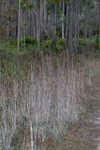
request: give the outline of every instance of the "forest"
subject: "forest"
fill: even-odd
[[[0,0],[0,150],[100,150],[100,0]]]
[[[8,0],[0,0],[0,34],[1,44],[3,39],[9,42],[9,46],[11,47],[13,46],[18,48],[16,49],[25,49],[26,47],[30,47],[30,49],[53,49],[59,51],[59,50],[68,49],[72,51],[79,51],[83,47],[88,47],[98,49],[100,48],[100,4],[99,0],[14,0],[16,1]]]

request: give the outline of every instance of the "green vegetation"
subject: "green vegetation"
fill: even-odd
[[[65,46],[66,42],[64,39],[58,38],[55,43],[50,39],[46,40],[42,40],[41,42],[41,46],[39,50],[37,44],[37,40],[33,38],[28,37],[27,36],[25,40],[22,38],[20,42],[21,48],[20,46],[20,50],[17,49],[17,41],[15,40],[6,41],[5,43],[5,41],[1,41],[0,44],[0,53],[1,57],[3,55],[10,56],[8,55],[17,56],[19,55],[20,56],[32,53],[33,52],[37,52],[41,51],[46,52],[55,52],[60,53],[65,50]],[[91,53],[91,55],[99,55],[100,49],[96,47],[96,46],[98,42],[100,46],[100,38],[97,39],[97,37],[95,36],[93,36],[91,37],[86,40],[82,38],[79,41],[79,45],[80,49],[84,49],[83,52],[83,53],[85,52],[86,54]],[[89,50],[92,49],[92,51]],[[99,42],[98,40],[99,39]]]
[[[46,49],[52,50],[53,46],[53,44],[52,40],[44,40],[42,41],[41,42],[41,49],[45,50]]]
[[[65,49],[65,39],[58,39],[56,42],[56,46],[57,50],[61,50],[60,51]]]

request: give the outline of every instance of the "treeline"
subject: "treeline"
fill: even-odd
[[[17,46],[19,50],[21,46],[21,41],[23,38],[24,48],[28,41],[29,42],[34,44],[34,42],[33,38],[37,41],[38,45],[38,48],[40,48],[42,39],[43,40],[52,40],[52,42],[55,46],[57,40],[60,40],[59,43],[64,43],[64,47],[65,47],[72,50],[76,50],[79,48],[79,44],[83,42],[81,39],[85,39],[86,41],[89,37],[94,36],[96,36],[96,43],[98,48],[99,46],[100,24],[100,1],[96,0],[19,0],[15,1],[11,0],[0,0],[0,37],[6,39],[10,40],[14,39],[17,40]]]

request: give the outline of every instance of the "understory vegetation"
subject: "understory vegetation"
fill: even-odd
[[[41,44],[41,48],[39,50],[37,44],[37,40],[33,38],[28,38],[30,37],[26,38],[25,43],[26,43],[24,48],[24,39],[21,39],[20,44],[21,46],[19,51],[18,52],[17,45],[17,41],[15,40],[6,41],[5,43],[5,41],[1,41],[0,46],[0,55],[10,55],[15,56],[19,55],[19,56],[32,53],[37,52],[45,52],[49,53],[48,52],[57,54],[61,54],[63,51],[67,51],[65,49],[66,41],[63,39],[58,38],[56,41],[55,45],[52,40],[48,39],[50,40],[42,40],[40,46]],[[100,49],[97,48],[96,37],[97,36],[92,36],[94,37],[89,38],[86,40],[85,40],[81,38],[79,41],[79,48],[75,51],[71,51],[68,53],[84,54],[82,55],[87,54],[96,56],[100,56]],[[100,39],[99,41],[99,46],[100,44]]]

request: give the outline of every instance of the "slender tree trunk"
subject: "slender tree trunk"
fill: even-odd
[[[26,46],[26,22],[25,11],[24,12],[24,50]]]
[[[67,49],[72,50],[72,2],[68,2],[66,5],[66,48],[69,48]]]
[[[29,28],[30,34],[30,38],[32,35],[32,8],[30,8],[29,10],[29,14],[30,26],[30,30]],[[32,0],[30,0],[30,4],[32,5]]]
[[[40,50],[40,0],[37,0],[37,6],[38,12],[37,10],[38,14],[38,17],[36,18],[37,20],[37,35],[38,47]]]
[[[97,7],[96,5],[97,13],[96,17],[97,15],[96,20],[96,24],[97,28],[96,26],[97,33],[96,38],[96,48],[99,49],[99,43],[100,29],[100,20],[99,22],[100,18],[100,2],[97,2]]]
[[[64,15],[65,5],[64,0],[63,0],[62,5],[63,5],[62,8],[63,6],[62,17],[62,37],[64,40]]]
[[[57,5],[55,3],[55,35],[56,37],[56,32],[57,20]]]
[[[44,0],[44,19],[43,20],[45,28],[47,28],[47,0]]]
[[[44,0],[43,0],[41,1],[40,2],[40,24],[44,24],[43,19],[44,21],[43,16],[44,18],[43,12],[44,14]],[[41,33],[43,33],[43,29],[41,27]]]
[[[68,48],[68,7],[69,7],[68,3],[66,3],[66,48]]]
[[[32,20],[31,9],[30,11],[30,36],[31,38],[32,30]]]
[[[31,150],[34,150],[34,145],[33,136],[33,132],[32,121],[31,120],[29,121],[30,127],[30,132],[31,144]]]
[[[21,19],[21,0],[19,0],[19,4],[18,17],[18,32],[17,43],[17,47],[19,51],[20,48],[20,31]]]
[[[68,15],[67,22],[68,20],[67,27],[67,37],[68,49],[71,50],[72,50],[72,2],[69,2],[68,5]]]
[[[99,20],[98,28],[99,40],[99,50],[100,48],[100,22]],[[100,2],[98,2],[98,17],[100,21]]]
[[[84,34],[85,40],[87,40],[88,34],[88,22],[87,24],[88,20],[88,0],[85,0],[85,6],[86,4],[85,9],[85,16],[84,29]]]
[[[73,8],[74,22],[74,47],[75,51],[77,51],[79,46],[79,24],[80,20],[79,22],[80,10],[80,2],[78,0],[74,0],[76,1],[73,1]]]

